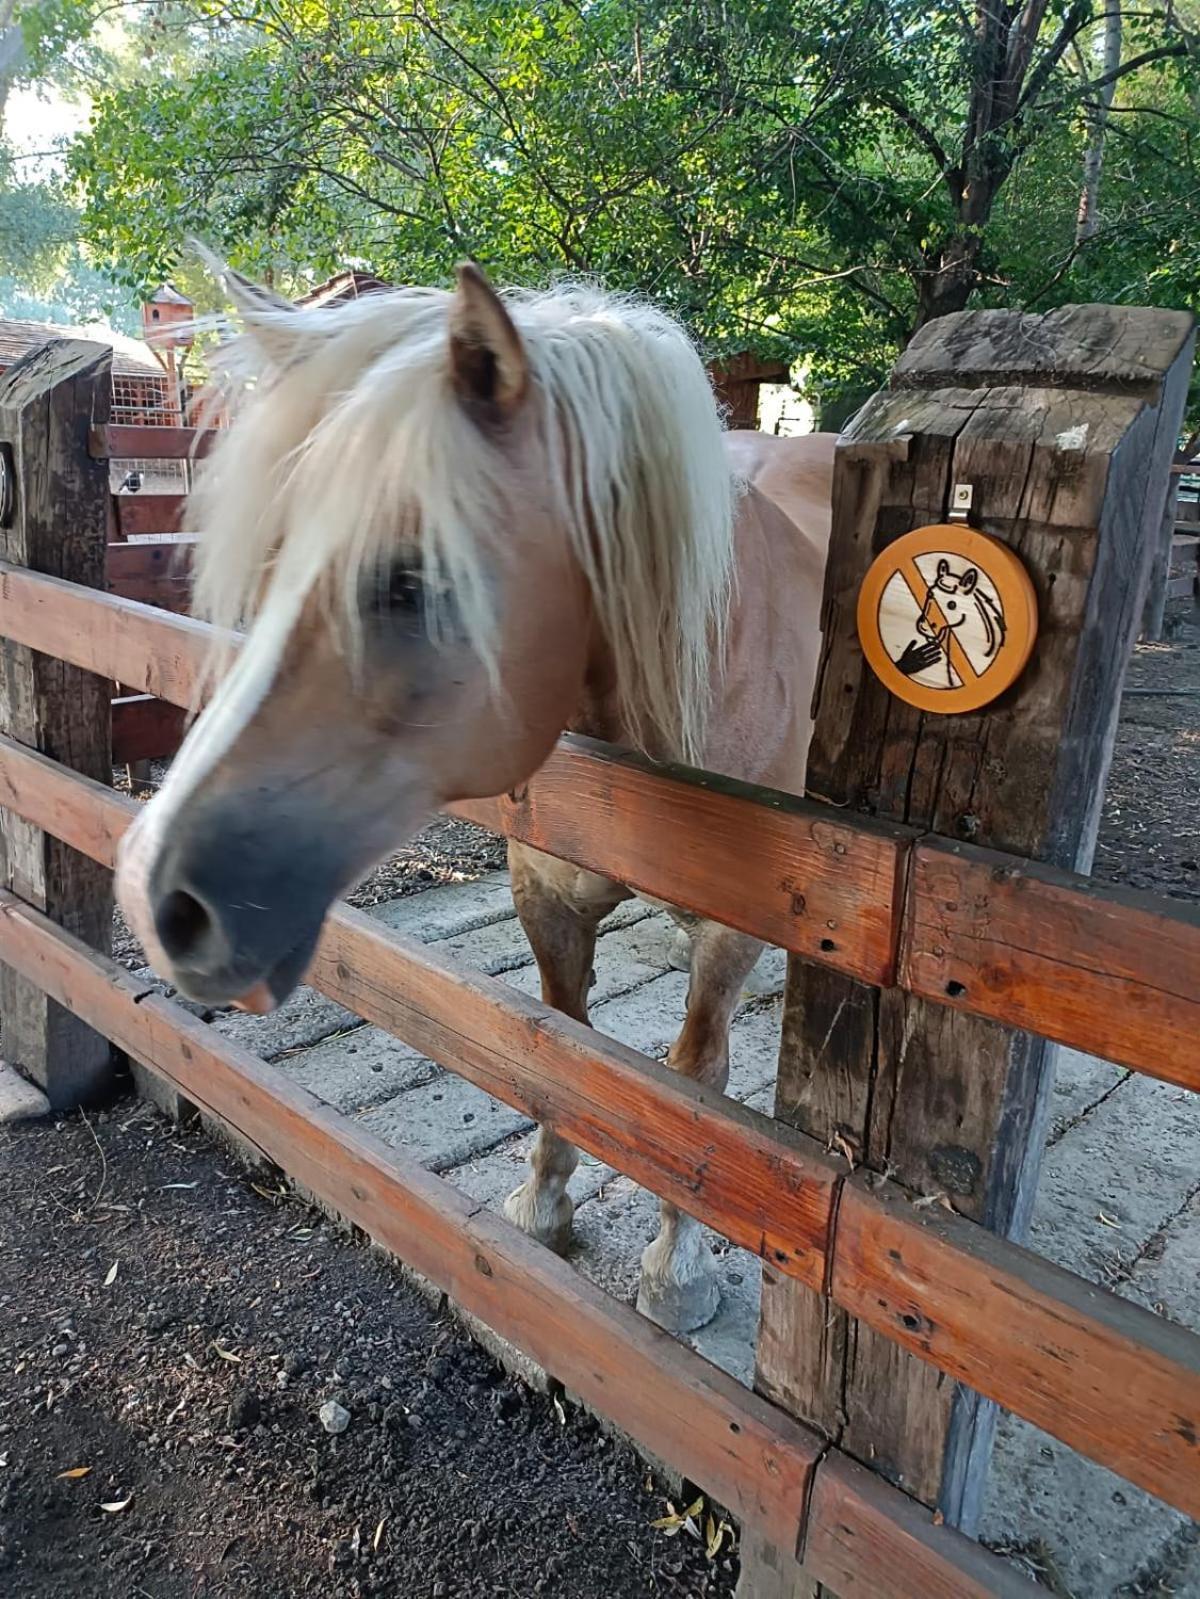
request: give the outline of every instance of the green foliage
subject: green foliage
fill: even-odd
[[[353,263],[396,281],[445,281],[456,259],[470,253],[506,282],[542,283],[561,272],[589,274],[652,295],[684,316],[712,350],[805,355],[814,391],[827,395],[875,383],[920,319],[975,295],[978,301],[1042,307],[1080,297],[1192,304],[1199,290],[1197,5],[1150,1],[1126,22],[1125,65],[1109,130],[1098,233],[1079,248],[1074,241],[1082,159],[1096,100],[1093,44],[1103,11],[1097,0],[997,1],[974,15],[956,5],[915,0],[647,0],[434,0],[392,9],[355,0],[195,0],[136,9],[106,54],[93,44],[91,0],[47,0],[24,18],[33,61],[79,62],[90,83],[94,115],[69,156],[88,249],[133,292],[175,271],[185,235],[199,233],[243,267],[293,290]],[[1004,66],[991,59],[988,28],[999,29]]]

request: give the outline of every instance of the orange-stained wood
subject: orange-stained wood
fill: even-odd
[[[919,1209],[891,1184],[871,1189],[871,1179],[855,1176],[842,1187],[831,1288],[837,1303],[902,1346],[1194,1518],[1200,1517],[1200,1337],[936,1206]]]
[[[177,459],[206,455],[219,436],[219,430],[205,430],[186,427],[160,427],[129,425],[109,425],[91,428],[89,436],[89,451],[93,458],[146,459]]]
[[[329,917],[310,979],[330,996],[595,1154],[815,1289],[822,1286],[838,1166],[808,1141],[787,1133],[778,1138],[773,1122],[508,987],[400,936],[343,904]],[[114,864],[118,838],[139,810],[136,803],[0,737],[0,801],[107,865]]]
[[[1034,1032],[1194,1090],[1200,1090],[1200,910],[1195,906],[1114,887],[982,849],[928,840],[914,850],[901,982],[915,993]]]
[[[117,525],[120,535],[125,538],[145,535],[174,533],[178,531],[187,501],[187,495],[175,495],[138,493],[116,495],[114,499]]]
[[[0,634],[137,690],[186,708],[196,694],[213,638],[213,629],[198,621],[21,569],[0,560]]]
[[[807,1139],[778,1135],[771,1121],[497,981],[384,929],[378,922],[342,903],[330,916],[309,978],[318,989],[505,1101],[524,1111],[814,1289],[822,1287],[838,1167]]]
[[[931,1511],[885,1483],[879,1476],[834,1450],[817,1465],[803,1564],[805,1572],[835,1595],[868,1594],[889,1599],[1030,1599],[1046,1591],[949,1526],[935,1524]]]
[[[818,1251],[828,1251],[829,1164],[804,1141],[736,1105],[689,1085],[641,1057],[481,975],[468,973],[388,931],[360,913],[340,905],[330,919],[313,976],[327,993],[570,1137],[810,1285],[820,1282]],[[829,1272],[834,1300],[902,1345],[1192,1515],[1200,1509],[1200,1464],[1189,1436],[1200,1402],[1200,1339],[938,1208],[917,1210],[892,1184],[867,1190],[856,1177],[840,1188],[835,1260]],[[113,864],[120,835],[138,810],[136,803],[0,737],[0,802],[102,863]],[[748,1236],[766,1218],[762,1237]]]
[[[115,965],[91,951],[6,892],[0,892],[0,957],[168,1081],[193,1103],[229,1124],[298,1182],[450,1294],[453,1299],[565,1381],[570,1388],[655,1454],[669,1461],[738,1515],[793,1549],[799,1537],[819,1439],[576,1273],[570,1266],[403,1154],[388,1146]]]
[[[606,874],[641,891],[712,918],[877,985],[892,982],[909,831],[858,819],[849,827],[836,810],[774,791],[682,767],[666,767],[586,738],[567,736],[519,795],[453,806],[455,813],[542,850]]]

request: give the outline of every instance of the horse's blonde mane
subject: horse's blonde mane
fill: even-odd
[[[225,396],[238,417],[199,472],[188,520],[201,532],[196,569],[197,611],[222,628],[236,627],[278,605],[293,610],[320,584],[354,638],[362,574],[417,543],[427,583],[451,585],[468,640],[494,671],[496,627],[481,546],[512,499],[511,465],[462,406],[450,383],[447,324],[449,293],[404,288],[318,312],[271,309],[252,318],[256,330],[227,347]],[[542,293],[509,293],[504,301],[524,341],[548,459],[552,505],[591,588],[595,610],[616,661],[621,712],[628,736],[654,753],[695,761],[702,755],[707,706],[723,657],[732,565],[732,526],[737,489],[722,441],[722,426],[706,373],[688,337],[672,319],[638,301],[573,286]]]

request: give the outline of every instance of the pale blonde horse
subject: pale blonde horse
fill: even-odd
[[[449,801],[507,792],[537,771],[563,727],[797,792],[803,788],[829,514],[833,439],[725,435],[703,366],[680,327],[647,305],[583,289],[498,296],[475,267],[461,268],[455,292],[403,289],[318,313],[303,312],[227,273],[247,331],[231,348],[238,419],[200,471],[190,519],[201,532],[196,579],[197,610],[222,627],[246,627],[246,643],[188,736],[165,784],[128,835],[119,874],[121,901],[160,972],[196,1000],[262,1009],[281,1002],[303,977],[330,902]],[[618,883],[510,844],[513,896],[539,965],[545,1001],[584,1022],[597,925],[629,892]],[[692,940],[686,1021],[668,1059],[679,1072],[722,1088],[727,1077],[729,1020],[760,945],[714,923],[683,919]],[[719,1303],[715,1269],[699,1225],[664,1202],[660,1235],[644,1251],[639,1307],[672,1331],[701,1326]],[[571,1235],[573,1148],[547,1126],[538,1135],[529,1178],[507,1201],[509,1217],[559,1251]]]

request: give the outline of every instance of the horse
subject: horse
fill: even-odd
[[[245,634],[231,666],[223,660],[163,786],[127,833],[118,869],[119,900],[158,972],[194,1001],[263,1011],[281,1003],[304,977],[329,905],[447,803],[507,793],[531,779],[565,729],[796,793],[803,793],[829,525],[834,438],[727,433],[704,364],[681,325],[648,303],[583,285],[500,293],[468,262],[450,290],[403,287],[313,314],[225,270],[224,281],[243,325],[224,356],[225,400],[237,417],[199,468],[188,520],[198,534],[194,608],[220,629]],[[631,891],[618,882],[510,841],[511,890],[550,1005],[585,1023],[598,924]],[[724,1090],[731,1014],[762,945],[742,933],[679,913],[691,947],[685,1021],[667,1060],[682,1075]],[[660,1231],[643,1253],[638,1308],[677,1334],[703,1326],[720,1303],[715,1263],[698,1223],[663,1201]],[[507,1217],[553,1250],[567,1250],[576,1150],[550,1126],[539,1128],[527,1178],[506,1201]]]

